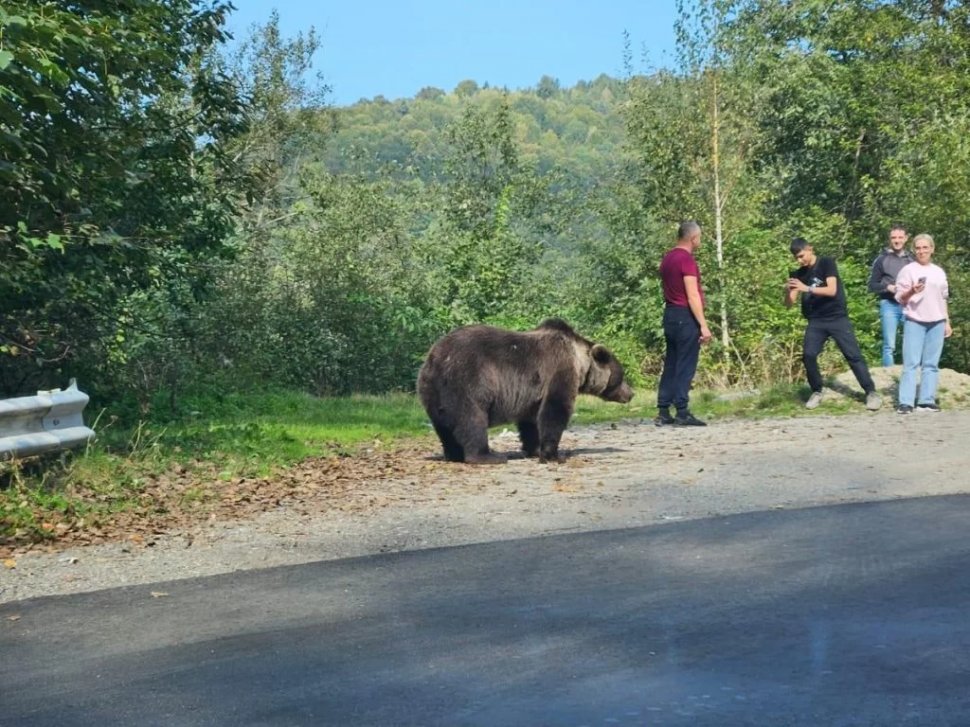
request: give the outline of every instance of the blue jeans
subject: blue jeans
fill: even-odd
[[[879,303],[879,313],[881,322],[882,340],[882,367],[894,366],[895,361],[894,356],[898,329],[903,320],[902,304],[882,298]]]
[[[903,341],[902,345],[903,367],[899,383],[899,404],[913,406],[916,398],[916,369],[921,368],[918,404],[934,404],[938,381],[938,367],[944,344],[945,320],[929,323],[923,323],[905,319],[903,323]]]

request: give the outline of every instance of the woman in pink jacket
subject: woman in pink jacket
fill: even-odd
[[[948,284],[945,271],[931,261],[935,245],[932,237],[926,233],[915,236],[913,246],[916,260],[902,268],[897,276],[895,298],[902,304],[904,318],[902,352],[903,366],[899,387],[897,413],[906,414],[916,411],[936,412],[940,410],[935,399],[937,389],[939,365],[945,339],[953,333],[948,312]],[[916,368],[921,368],[918,403],[916,399]]]

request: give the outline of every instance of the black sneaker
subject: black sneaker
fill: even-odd
[[[664,426],[673,425],[675,421],[674,417],[668,412],[659,412],[657,416],[653,420],[655,425],[659,427]]]
[[[678,414],[673,420],[673,424],[676,426],[706,426],[706,422],[697,419],[692,413],[688,412],[682,415]]]
[[[896,413],[901,414],[909,414],[913,412],[913,407],[905,404],[901,404],[896,408]]]
[[[935,403],[931,402],[932,403],[923,403],[917,404],[916,409],[917,412],[933,412],[933,413],[941,411],[940,407]]]

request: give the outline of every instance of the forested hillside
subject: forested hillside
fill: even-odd
[[[480,87],[473,81],[466,81],[450,91],[427,87],[414,98],[391,101],[380,97],[335,110],[336,132],[323,151],[323,159],[331,172],[342,173],[363,169],[401,177],[416,176],[428,184],[441,178],[450,152],[446,133],[459,120],[468,103],[493,110],[507,103],[512,139],[521,160],[543,174],[559,169],[569,169],[571,174],[591,186],[608,175],[620,159],[624,136],[623,120],[619,112],[626,95],[625,83],[603,75],[590,83],[582,82],[571,88],[561,88],[556,80],[548,76],[539,79],[535,88],[518,91]]]
[[[781,305],[783,283],[792,264],[787,242],[796,233],[838,258],[861,341],[871,361],[877,361],[876,301],[865,291],[865,276],[893,221],[936,236],[938,261],[950,275],[955,336],[947,342],[943,365],[970,372],[967,290],[970,280],[970,7],[961,1],[685,1],[678,27],[681,55],[677,69],[619,79],[605,76],[566,89],[547,76],[525,91],[480,87],[470,79],[454,89],[425,88],[414,99],[375,99],[333,109],[309,62],[322,40],[313,33],[284,38],[274,17],[238,47],[229,45],[222,29],[229,6],[183,1],[129,5],[122,15],[111,3],[7,0],[0,16],[0,396],[59,386],[75,375],[104,403],[140,412],[179,404],[181,394],[200,389],[296,388],[319,394],[408,390],[429,343],[453,326],[480,321],[527,328],[554,314],[614,348],[637,380],[655,376],[662,348],[657,264],[681,218],[697,217],[706,231],[702,261],[716,342],[704,350],[702,385],[751,386],[800,378],[800,319]]]

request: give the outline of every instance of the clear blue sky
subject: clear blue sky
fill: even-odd
[[[534,87],[544,74],[558,79],[564,87],[605,74],[620,76],[623,70],[623,31],[629,32],[634,71],[642,71],[673,64],[675,0],[525,0],[252,0],[232,0],[237,9],[228,24],[236,38],[242,38],[253,24],[264,24],[274,8],[279,12],[281,32],[288,37],[314,26],[323,43],[314,64],[332,90],[329,101],[338,106],[381,95],[391,100],[415,95],[422,87],[433,86],[449,92],[464,79],[512,89]]]

